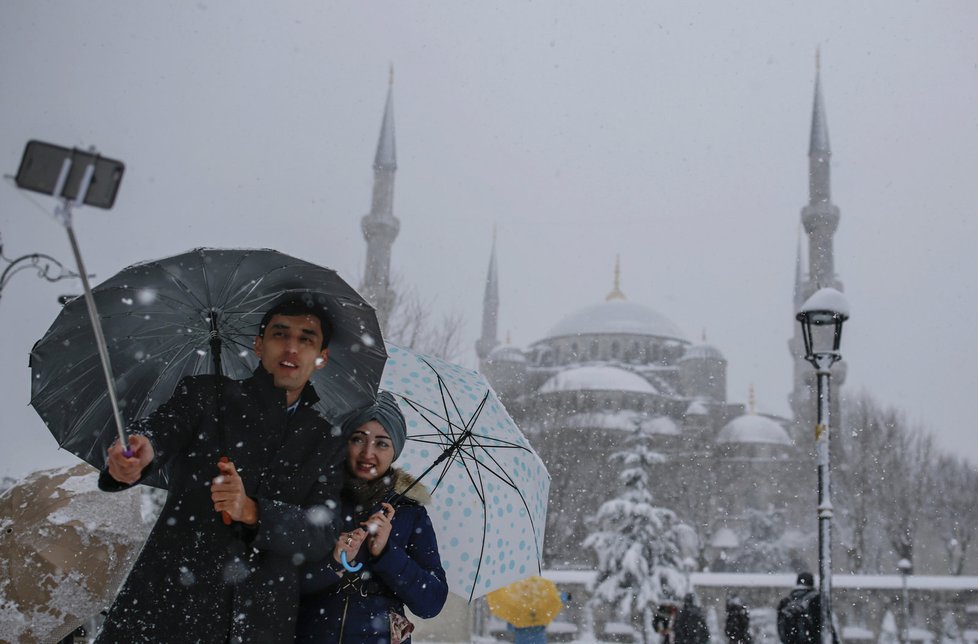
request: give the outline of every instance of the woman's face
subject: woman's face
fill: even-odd
[[[377,420],[371,420],[357,428],[351,435],[348,441],[348,467],[358,479],[369,481],[387,473],[394,458],[394,450],[392,441],[383,426]]]

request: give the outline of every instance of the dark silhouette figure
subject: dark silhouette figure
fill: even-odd
[[[750,631],[750,623],[749,612],[747,608],[739,597],[735,595],[731,595],[727,600],[726,605],[726,613],[725,634],[730,644],[752,644],[752,639]]]
[[[820,597],[818,592],[814,587],[814,578],[811,572],[803,572],[798,574],[796,588],[779,603],[777,620],[779,637],[784,644],[818,644],[821,636],[820,617]],[[834,627],[832,633],[834,643],[839,643]]]
[[[695,602],[695,596],[690,592],[684,598],[683,604],[679,611],[675,621],[675,644],[707,644],[710,640],[710,636],[702,609]]]

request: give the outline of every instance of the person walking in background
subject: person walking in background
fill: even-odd
[[[710,635],[702,609],[695,602],[695,594],[687,593],[684,598],[682,607],[680,608],[675,621],[675,644],[707,644],[710,640]]]
[[[777,618],[778,631],[780,640],[785,644],[818,644],[821,635],[820,620],[820,598],[818,590],[814,588],[814,578],[811,572],[803,572],[798,574],[795,587],[788,596],[781,600],[778,607]],[[834,628],[832,630],[833,642],[839,642]]]
[[[662,640],[662,644],[673,644],[675,640],[674,624],[678,610],[676,605],[672,603],[663,603],[658,605],[655,615],[653,617],[653,628],[660,636]]]
[[[726,611],[725,634],[728,639],[729,644],[752,644],[752,639],[750,627],[749,611],[740,598],[735,594],[729,596],[726,603]]]
[[[406,439],[405,421],[391,393],[380,392],[377,402],[356,415],[344,425],[344,435],[348,435],[346,463],[348,478],[341,495],[341,532],[331,555],[304,571],[296,641],[303,643],[397,644],[409,641],[413,626],[405,616],[405,607],[420,618],[431,618],[441,612],[447,598],[448,588],[433,527],[423,504],[430,498],[425,488],[406,473],[391,466],[400,454]],[[341,564],[344,552],[351,567],[364,566],[354,573]]]

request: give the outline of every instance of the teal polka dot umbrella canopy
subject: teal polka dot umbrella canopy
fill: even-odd
[[[435,531],[450,590],[469,601],[521,579],[540,574],[550,477],[543,463],[509,415],[484,376],[475,371],[415,352],[387,343],[388,356],[380,386],[393,394],[407,421],[407,442],[395,465],[423,482],[433,497],[427,506]]]

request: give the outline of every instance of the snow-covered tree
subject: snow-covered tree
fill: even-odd
[[[775,510],[762,511],[748,508],[745,514],[749,530],[747,538],[743,539],[744,546],[734,559],[729,562],[729,570],[737,572],[792,572],[808,568],[804,555],[805,537],[795,532],[786,531],[786,522],[783,511]]]
[[[610,458],[611,465],[622,467],[619,477],[622,491],[619,496],[602,504],[594,518],[596,529],[585,539],[584,546],[593,550],[597,558],[597,576],[591,588],[590,604],[614,607],[623,615],[628,615],[645,643],[657,641],[652,625],[652,617],[657,605],[664,600],[678,601],[687,590],[688,583],[683,571],[683,560],[696,554],[684,552],[684,544],[690,528],[679,522],[674,511],[655,506],[649,483],[649,470],[664,458],[650,448],[650,435],[638,431],[629,439],[627,450],[614,453]]]

